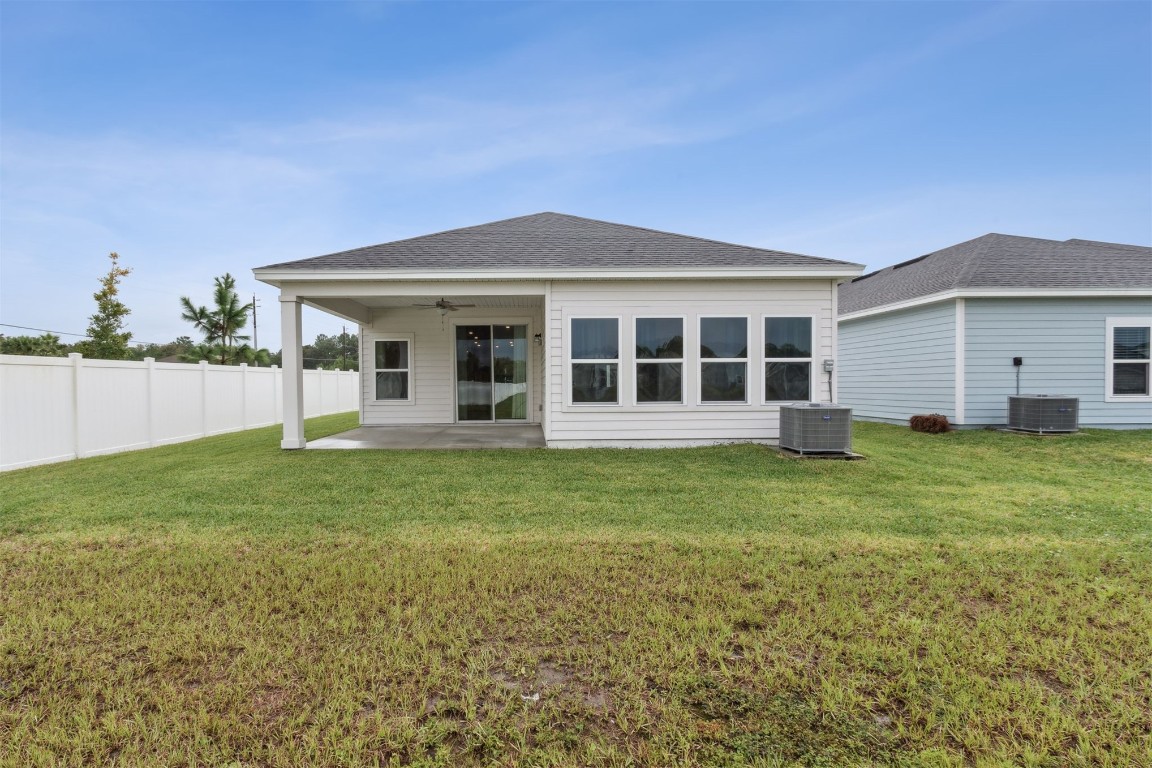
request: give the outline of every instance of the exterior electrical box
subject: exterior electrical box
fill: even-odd
[[[1069,433],[1078,431],[1078,398],[1059,395],[1031,394],[1008,396],[1008,429],[1039,433]]]
[[[800,453],[851,453],[852,408],[831,403],[794,403],[780,407],[780,447]]]

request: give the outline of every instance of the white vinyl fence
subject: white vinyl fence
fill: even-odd
[[[140,449],[283,422],[281,369],[168,362],[90,360],[75,354],[62,358],[0,355],[0,471],[70,459]],[[359,373],[304,370],[304,417],[358,410]]]

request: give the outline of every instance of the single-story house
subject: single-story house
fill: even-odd
[[[555,213],[541,213],[254,269],[255,277],[281,290],[284,384],[284,448],[302,448],[300,311],[306,304],[358,324],[362,378],[360,420],[363,426],[474,424],[539,424],[549,447],[696,445],[740,441],[769,442],[777,440],[780,403],[836,399],[837,284],[862,273],[862,265],[727,243]]]
[[[1064,241],[990,234],[856,278],[841,286],[839,306],[840,356],[840,403],[851,406],[856,418],[900,423],[921,413],[941,413],[957,426],[1006,425],[1009,394],[1065,395],[1079,398],[1079,419],[1082,426],[1121,428],[1152,428],[1149,345],[1152,330],[1152,248],[1075,239]]]

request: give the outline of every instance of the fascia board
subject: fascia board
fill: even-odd
[[[637,279],[690,279],[787,278],[849,279],[861,275],[865,267],[836,265],[831,267],[822,267],[761,269],[747,268],[710,269],[618,270],[609,269],[589,270],[455,270],[451,272],[406,270],[252,270],[256,279],[269,284],[278,285],[287,282],[350,281],[456,281],[479,280],[489,281],[510,280],[592,280]]]
[[[902,310],[959,298],[1067,298],[1147,297],[1152,299],[1152,287],[1146,288],[1053,289],[1049,288],[1026,289],[1018,288],[987,288],[951,290],[843,314],[838,317],[838,322],[848,321]]]

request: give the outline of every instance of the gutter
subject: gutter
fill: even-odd
[[[457,270],[351,270],[253,269],[256,280],[275,285],[285,282],[380,281],[450,281],[473,280],[500,281],[538,280],[713,279],[732,279],[799,278],[844,280],[859,276],[863,271],[863,265],[844,264],[820,268],[806,267],[763,269],[751,268],[676,268],[657,271],[624,269],[520,270],[461,269]]]

